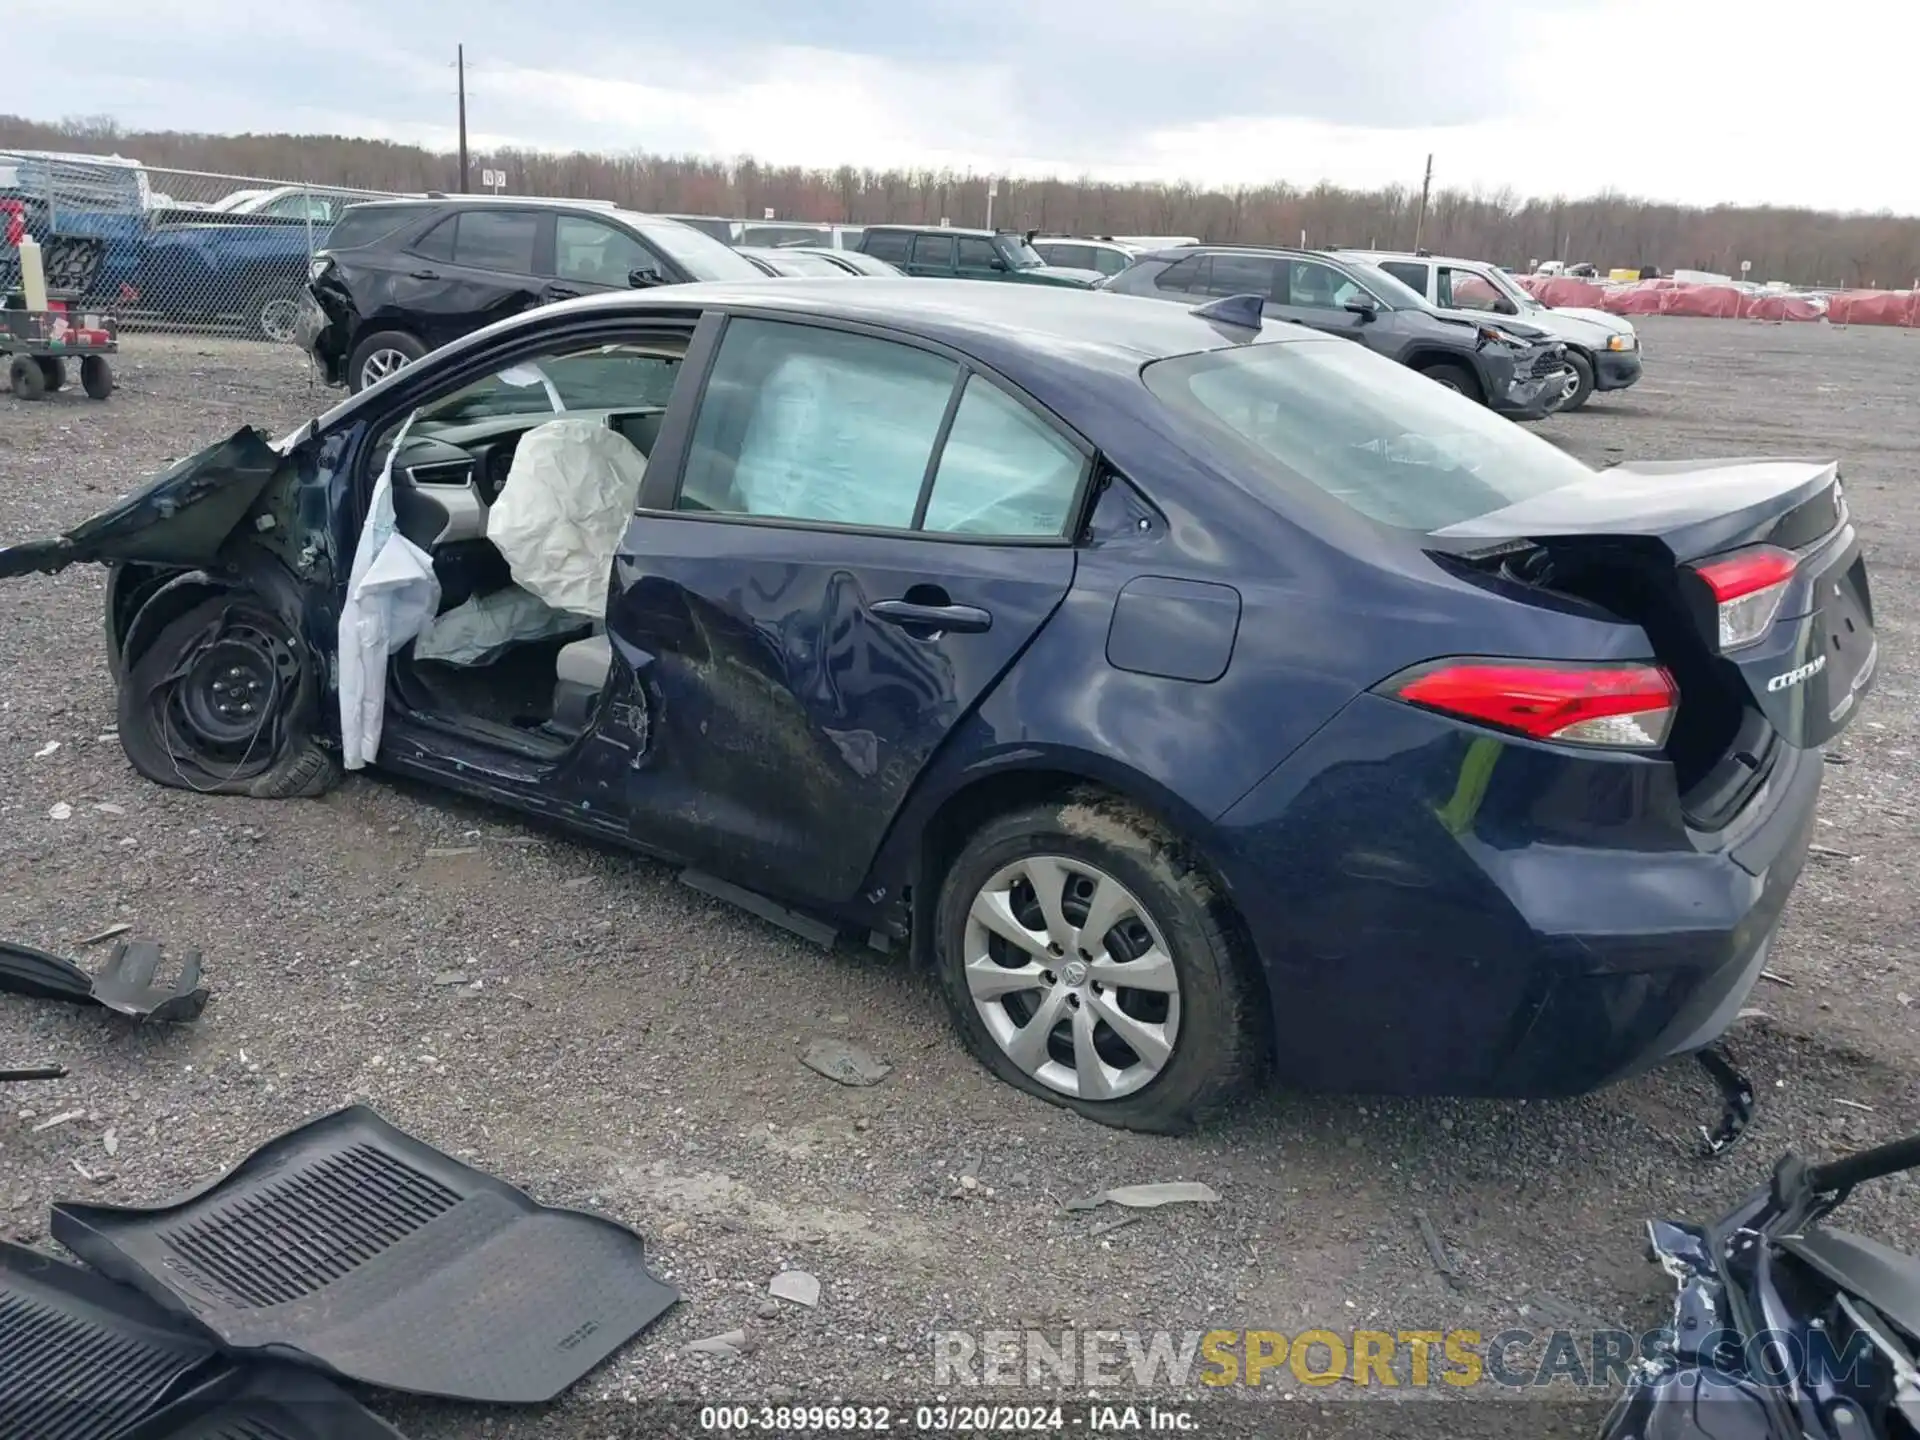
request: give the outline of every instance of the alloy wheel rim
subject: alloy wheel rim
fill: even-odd
[[[295,338],[298,315],[298,306],[296,301],[284,298],[278,298],[266,302],[259,311],[258,321],[261,331],[269,340],[279,343],[289,343]]]
[[[1563,386],[1562,401],[1571,400],[1579,390],[1580,382],[1578,373],[1570,371]]]
[[[362,387],[369,387],[409,364],[409,358],[397,349],[385,348],[372,352],[362,366]]]
[[[1000,868],[979,890],[970,907],[963,944],[965,981],[977,1012],[997,1045],[1030,1078],[1058,1093],[1093,1102],[1118,1100],[1141,1090],[1166,1069],[1178,1042],[1181,1013],[1179,975],[1161,929],[1144,905],[1114,877],[1085,860],[1058,855],[1034,855]]]

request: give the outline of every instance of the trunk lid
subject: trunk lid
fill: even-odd
[[[0,548],[0,580],[35,573],[53,574],[77,562],[137,562],[198,569],[214,564],[222,545],[260,498],[284,460],[262,431],[249,426],[211,447],[179,461],[136,490],[58,537]]]
[[[1870,588],[1858,538],[1851,525],[1835,462],[1762,459],[1626,464],[1436,532],[1429,541],[1436,553],[1523,585],[1573,595],[1641,625],[1680,686],[1681,704],[1669,750],[1685,786],[1705,779],[1737,751],[1759,769],[1769,730],[1797,748],[1822,747],[1847,726],[1871,683],[1877,659]],[[1719,597],[1700,569],[1757,548],[1792,557],[1776,606],[1760,633],[1737,644],[1722,644]],[[1746,712],[1757,712],[1767,723],[1758,733]]]

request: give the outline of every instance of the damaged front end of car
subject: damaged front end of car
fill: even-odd
[[[276,798],[319,793],[338,774],[331,709],[323,703],[331,670],[335,563],[329,469],[314,445],[278,444],[250,426],[172,465],[132,493],[59,536],[0,548],[0,580],[60,572],[75,564],[96,563],[108,567],[106,634],[109,663],[118,687],[118,731],[135,769],[158,783],[210,793]]]
[[[1862,1181],[1899,1173],[1920,1164],[1920,1135],[1819,1165],[1788,1154],[1776,1165],[1771,1180],[1710,1226],[1663,1220],[1648,1225],[1648,1253],[1677,1283],[1671,1324],[1643,1349],[1628,1386],[1602,1428],[1601,1440],[1886,1440],[1920,1434],[1920,1261],[1863,1237],[1819,1225]]]

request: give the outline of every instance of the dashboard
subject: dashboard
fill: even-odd
[[[645,456],[652,452],[664,411],[656,407],[507,415],[452,424],[421,422],[407,436],[394,462],[396,515],[399,529],[423,549],[486,538],[487,514],[508,480],[519,441],[528,431],[555,419],[594,419],[623,436]]]

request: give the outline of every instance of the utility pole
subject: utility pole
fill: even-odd
[[[1420,248],[1424,227],[1424,220],[1427,209],[1431,184],[1433,164],[1433,156],[1430,152],[1427,158],[1422,190],[1416,222],[1416,229],[1414,239],[1414,248],[1417,252]]]
[[[466,111],[466,97],[464,79],[464,44],[457,46],[458,94],[458,162],[459,168],[458,185],[459,193],[470,193],[470,184]]]

